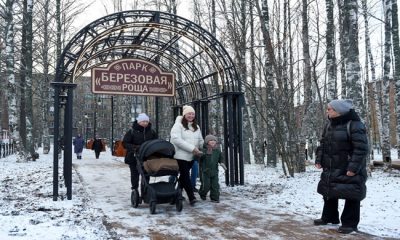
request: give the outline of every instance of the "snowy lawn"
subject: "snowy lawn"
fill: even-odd
[[[73,200],[52,201],[53,182],[52,154],[46,155],[40,154],[40,158],[36,162],[17,163],[12,156],[0,159],[0,239],[111,239],[115,237],[115,232],[107,230],[103,223],[107,217],[96,205],[74,170],[73,183]],[[221,196],[222,202],[224,193],[239,196],[244,200],[249,199],[258,204],[262,204],[273,211],[283,212],[295,216],[304,216],[311,219],[320,217],[323,202],[322,198],[316,191],[320,172],[312,166],[308,166],[306,173],[296,174],[294,178],[285,178],[280,167],[273,169],[258,165],[245,165],[245,186],[230,187],[224,186],[224,174],[220,170]],[[362,201],[360,231],[374,235],[384,237],[400,238],[400,175],[400,171],[385,172],[381,169],[375,169],[367,183],[368,190],[366,199]],[[88,158],[94,158],[93,152],[84,150],[83,161]],[[147,216],[136,216],[131,220],[139,223]],[[60,194],[65,196],[65,188],[61,185]],[[108,152],[100,157],[111,156]],[[344,201],[340,201],[342,206]]]

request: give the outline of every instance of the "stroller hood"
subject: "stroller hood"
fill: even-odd
[[[175,151],[173,144],[165,140],[159,139],[153,139],[155,140],[150,140],[145,142],[140,146],[138,154],[138,158],[141,162],[146,161],[148,157],[155,154],[160,155],[164,157],[171,158],[173,158]]]

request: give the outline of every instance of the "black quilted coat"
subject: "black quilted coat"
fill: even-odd
[[[317,191],[325,197],[330,198],[361,200],[365,198],[366,194],[366,182],[367,178],[366,165],[366,159],[368,152],[368,141],[365,126],[352,108],[349,113],[335,118],[329,119],[330,122],[326,125],[322,138],[320,141],[321,145],[317,148],[316,159],[316,163],[320,163],[323,169]],[[351,177],[346,175],[347,170],[357,174]],[[349,133],[347,132],[347,124],[351,119]]]
[[[127,151],[127,153],[124,160],[126,164],[134,164],[136,163],[135,159],[135,155],[136,155],[138,150],[139,150],[140,145],[146,141],[158,138],[157,134],[151,127],[151,123],[145,128],[141,126],[135,121],[133,124],[131,129],[124,135],[123,140],[123,145],[124,147]]]

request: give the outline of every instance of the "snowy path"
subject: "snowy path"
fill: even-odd
[[[135,209],[130,206],[130,191],[129,168],[122,162],[122,158],[112,157],[109,152],[100,154],[100,159],[95,159],[93,152],[85,150],[83,160],[73,160],[74,167],[85,188],[91,199],[95,208],[101,209],[105,216],[103,222],[116,239],[312,239],[384,239],[380,237],[376,237],[362,233],[352,234],[347,236],[336,233],[337,226],[314,227],[311,218],[299,215],[289,215],[281,211],[268,209],[265,205],[245,197],[247,193],[230,194],[222,186],[221,197],[221,203],[217,204],[201,200],[192,208],[186,201],[182,212],[176,212],[175,205],[163,204],[157,205],[157,211],[156,215],[151,215],[147,204],[140,205]]]

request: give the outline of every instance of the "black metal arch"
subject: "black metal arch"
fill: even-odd
[[[242,116],[241,109],[243,100],[241,83],[233,61],[224,47],[214,36],[197,24],[179,16],[163,12],[142,10],[131,10],[112,14],[99,19],[89,24],[78,32],[65,47],[59,59],[56,69],[56,76],[53,85],[55,89],[55,108],[54,141],[55,149],[59,148],[59,118],[60,104],[65,102],[64,137],[73,137],[66,132],[72,129],[72,97],[75,79],[95,67],[106,65],[114,61],[127,58],[141,59],[155,63],[163,70],[177,73],[176,85],[175,108],[187,104],[192,104],[199,111],[203,132],[206,128],[210,100],[222,98],[224,121],[224,136],[225,156],[228,168],[226,180],[227,185],[244,184],[242,142]],[[70,141],[65,141],[64,162],[72,161],[72,154],[67,153],[73,150]],[[69,178],[65,177],[68,197],[71,192]],[[55,150],[54,161],[59,160]],[[57,189],[53,189],[55,193],[55,200],[58,194]]]

